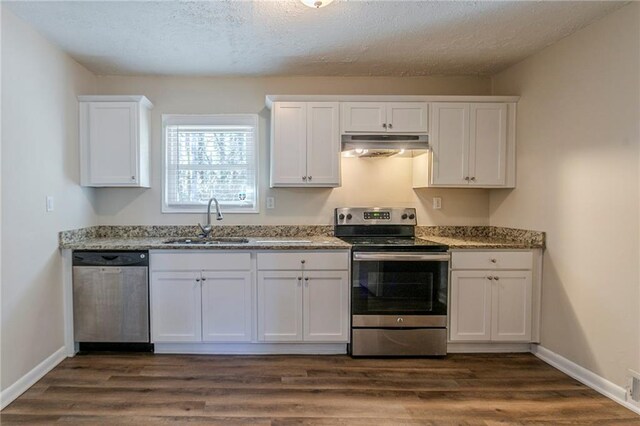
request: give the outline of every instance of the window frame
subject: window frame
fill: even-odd
[[[184,124],[197,124],[212,125],[229,124],[229,120],[245,121],[246,123],[254,126],[255,131],[254,144],[254,183],[255,203],[253,209],[236,209],[229,207],[222,207],[222,214],[258,214],[260,205],[259,182],[259,160],[260,156],[259,143],[259,115],[247,113],[245,114],[161,114],[161,120],[162,142],[162,171],[161,212],[171,214],[176,213],[199,214],[206,213],[207,209],[207,204],[195,206],[191,208],[183,207],[170,207],[167,202],[168,182],[167,133],[166,129],[167,125]]]

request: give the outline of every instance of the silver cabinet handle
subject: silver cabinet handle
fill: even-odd
[[[301,264],[305,264],[307,262],[304,260],[305,259],[301,260]]]
[[[306,181],[307,177],[306,176],[302,176],[302,180],[305,181]]]
[[[309,277],[305,277],[304,279],[305,281],[309,281]]]
[[[476,178],[475,177],[471,177],[470,180],[475,182]]]
[[[200,282],[201,281],[200,278],[196,278],[196,282]]]
[[[302,277],[300,276],[296,278],[298,279],[296,280],[301,281],[302,279]]]
[[[498,275],[497,277],[496,275],[494,278],[495,281],[498,281],[499,279]]]
[[[387,128],[387,124],[385,122],[384,124],[383,122],[382,127],[386,129]]]
[[[135,176],[131,176],[131,180],[135,180]]]
[[[308,180],[311,181],[312,180],[312,176],[308,176]]]
[[[357,252],[353,254],[353,260],[356,261],[449,261],[450,257],[449,254],[439,253],[441,254],[425,252],[427,253],[415,252],[400,253],[378,252]]]
[[[492,276],[488,276],[487,279],[489,280],[493,280],[493,277]]]
[[[393,128],[392,127],[392,123],[389,123],[388,126],[389,129]]]
[[[398,319],[397,317],[397,323],[402,324],[404,322],[403,318],[399,317]]]
[[[497,263],[497,259],[493,258],[491,260],[492,263]]]
[[[206,281],[206,278],[203,277],[201,280],[202,281]]]
[[[469,176],[465,177],[464,178],[465,181],[469,181],[471,179],[468,177]]]

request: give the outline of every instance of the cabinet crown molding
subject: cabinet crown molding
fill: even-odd
[[[152,109],[154,105],[146,96],[140,95],[80,95],[77,97],[79,102],[137,102],[150,109]]]
[[[453,96],[441,95],[289,95],[267,94],[265,101],[267,108],[271,109],[274,102],[379,102],[495,102],[514,103],[518,102],[520,96],[463,96],[457,95]]]

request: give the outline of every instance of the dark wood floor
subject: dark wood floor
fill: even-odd
[[[583,424],[640,425],[640,417],[547,365],[530,354],[486,355],[450,355],[445,359],[352,359],[346,356],[188,356],[128,354],[124,355],[92,354],[66,360],[0,413],[1,425],[69,423],[88,425],[144,424],[275,425],[426,425]]]

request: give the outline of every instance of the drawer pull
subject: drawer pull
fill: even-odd
[[[499,279],[500,278],[496,276],[495,275],[494,280],[498,281]]]
[[[487,279],[489,280],[493,280],[493,277],[492,276],[488,276]]]
[[[497,263],[497,259],[493,258],[491,260],[492,263]]]

